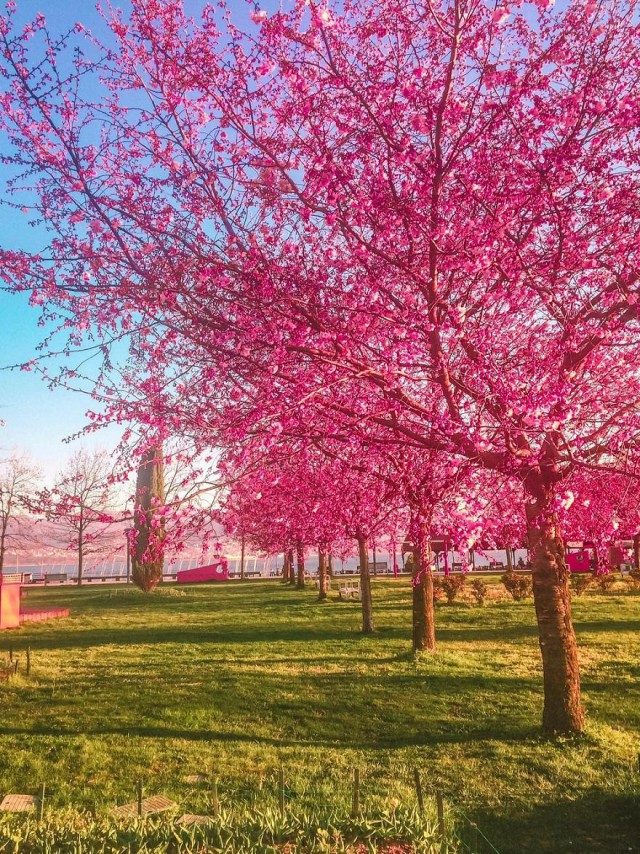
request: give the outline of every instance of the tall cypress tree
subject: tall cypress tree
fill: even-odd
[[[132,578],[134,583],[144,591],[153,590],[162,579],[164,560],[164,546],[165,536],[164,518],[162,514],[164,502],[164,471],[162,445],[158,444],[149,448],[142,457],[137,474],[134,518],[135,538],[132,554]]]

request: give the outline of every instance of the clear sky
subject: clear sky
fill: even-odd
[[[41,465],[48,479],[55,476],[73,450],[80,446],[114,448],[122,432],[114,427],[66,444],[63,440],[81,430],[86,423],[85,412],[90,402],[85,395],[62,390],[49,390],[47,385],[36,373],[4,369],[8,366],[29,361],[37,355],[37,345],[42,339],[44,329],[37,327],[39,311],[29,307],[25,298],[0,292],[0,369],[0,418],[6,423],[0,430],[0,458],[15,449],[27,452]],[[32,19],[39,11],[43,12],[52,30],[63,32],[78,21],[97,34],[104,32],[104,25],[93,4],[84,0],[17,0],[18,20]],[[27,224],[27,219],[11,208],[0,206],[0,240],[3,248],[26,249],[40,248],[47,238]],[[0,165],[0,193],[4,193],[7,174]]]

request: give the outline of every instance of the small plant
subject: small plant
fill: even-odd
[[[441,581],[442,588],[446,596],[448,604],[452,604],[456,598],[459,592],[461,592],[465,586],[466,580],[465,575],[448,575]]]
[[[630,586],[632,590],[640,590],[640,569],[635,567],[629,571],[628,575],[628,579]]]
[[[595,579],[595,582],[602,593],[606,593],[610,591],[613,585],[616,581],[615,573],[611,571],[612,572],[607,572],[598,574]]]
[[[440,577],[433,577],[433,600],[434,604],[441,601],[443,599],[445,591],[444,592],[443,581]]]
[[[593,576],[589,573],[575,573],[570,575],[570,586],[573,594],[579,597],[586,591],[593,581]]]
[[[515,601],[520,601],[529,597],[532,592],[532,581],[529,576],[517,574],[512,568],[501,576],[501,581],[507,591]]]
[[[112,854],[128,854],[133,851],[143,851],[155,854],[178,851],[182,854],[201,854],[205,852],[240,852],[307,851],[322,852],[354,850],[400,850],[395,843],[402,839],[401,850],[433,851],[441,849],[435,816],[398,805],[392,809],[349,816],[336,809],[286,811],[285,815],[272,806],[249,811],[239,808],[222,812],[205,823],[190,825],[168,817],[152,817],[141,820],[116,820],[103,816],[95,817],[69,810],[47,816],[44,821],[36,823],[20,816],[0,816],[0,851],[41,852],[45,851],[72,852],[103,851]],[[458,829],[449,825],[443,848],[458,850]]]
[[[172,587],[158,587],[152,592],[157,596],[181,597],[185,597],[190,594],[185,590]]]
[[[471,593],[478,605],[483,605],[487,594],[488,588],[484,580],[480,578],[476,578],[472,580]]]

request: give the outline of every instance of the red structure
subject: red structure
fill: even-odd
[[[20,624],[21,584],[18,582],[12,582],[4,581],[0,574],[0,630],[4,629],[17,628]]]
[[[589,551],[585,549],[574,552],[568,552],[566,556],[568,568],[571,573],[590,572],[592,568]]]
[[[61,617],[69,616],[69,609],[64,608],[23,610],[21,606],[22,585],[19,580],[8,580],[0,575],[0,630],[18,628],[23,622],[38,622]]]
[[[178,571],[176,578],[177,583],[197,583],[214,581],[224,581],[228,580],[228,566],[226,561],[221,561],[214,564],[187,570]]]

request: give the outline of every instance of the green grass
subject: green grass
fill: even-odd
[[[464,826],[468,818],[479,826],[477,850],[492,850],[481,840],[484,833],[499,852],[611,852],[640,850],[640,778],[637,759],[640,748],[640,596],[632,594],[585,595],[573,603],[588,720],[586,736],[578,740],[545,740],[538,731],[542,705],[541,669],[532,603],[491,600],[482,608],[463,603],[437,606],[438,652],[415,660],[410,653],[410,588],[407,581],[374,581],[375,636],[360,636],[359,603],[317,602],[313,590],[298,592],[275,582],[205,586],[166,589],[151,595],[109,587],[30,589],[27,606],[71,606],[71,617],[0,634],[0,653],[11,645],[23,662],[26,645],[33,650],[33,673],[0,685],[0,790],[36,793],[39,782],[46,781],[50,806],[106,811],[113,805],[133,800],[137,777],[143,777],[148,792],[171,796],[192,813],[207,809],[208,789],[184,784],[185,775],[201,772],[218,778],[221,804],[276,805],[277,768],[285,767],[288,800],[293,810],[326,805],[349,811],[353,766],[361,768],[363,803],[372,810],[414,804],[413,768],[420,768],[428,792],[438,785]],[[475,851],[475,831],[467,828],[465,839]]]

